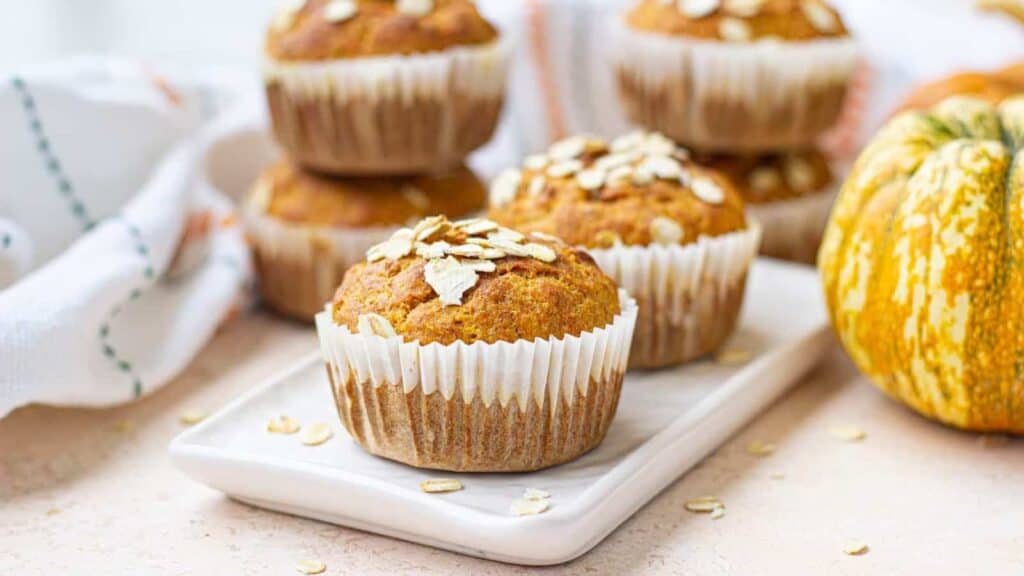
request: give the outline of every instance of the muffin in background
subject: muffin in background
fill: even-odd
[[[998,104],[1011,96],[1024,92],[1024,60],[1003,69],[991,72],[972,71],[959,73],[919,86],[910,93],[897,112],[909,110],[925,110],[934,106],[951,96],[970,96],[982,99],[992,104]]]
[[[305,171],[288,160],[282,160],[266,169],[254,185],[243,207],[243,216],[253,247],[261,295],[270,307],[281,313],[301,320],[310,321],[332,297],[348,268],[362,260],[368,247],[386,239],[400,227],[429,215],[442,214],[463,217],[481,210],[485,204],[486,188],[472,171],[462,166],[444,174],[416,176],[368,177],[331,177]]]
[[[813,148],[790,152],[755,155],[710,154],[698,156],[698,161],[725,174],[740,192],[746,205],[746,213],[762,226],[762,234],[760,253],[767,256],[811,264],[815,261],[817,253],[838,187],[828,159],[821,151]]]
[[[636,304],[599,269],[590,256],[559,241],[539,235],[527,236],[480,218],[453,222],[437,217],[399,231],[367,252],[367,261],[350,268],[333,301],[317,318],[317,326],[339,415],[354,439],[370,453],[419,467],[466,472],[531,471],[576,458],[600,443],[615,415],[636,315]]]
[[[264,76],[274,135],[289,155],[308,168],[345,175],[426,172],[457,166],[470,153],[491,138],[503,103],[508,52],[496,29],[480,15],[471,0],[404,0],[395,2],[375,0],[292,0],[279,14],[266,35]]]
[[[660,131],[679,142],[705,151],[756,152],[808,146],[836,124],[855,69],[857,49],[838,13],[822,0],[640,0],[615,26],[617,39],[614,59],[620,95],[630,120],[642,126]]]
[[[610,142],[588,137],[573,137],[554,144],[546,154],[527,157],[521,170],[507,170],[492,183],[489,216],[494,221],[522,231],[550,235],[588,250],[605,272],[638,301],[639,313],[630,362],[630,368],[655,368],[681,363],[708,354],[721,346],[734,329],[744,297],[747,272],[758,250],[759,226],[746,220],[742,198],[725,176],[689,161],[689,154],[662,135],[636,132]]]

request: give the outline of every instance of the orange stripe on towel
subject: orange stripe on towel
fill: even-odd
[[[184,102],[183,97],[179,91],[174,88],[172,84],[163,77],[154,71],[148,65],[142,65],[141,70],[143,74],[153,87],[157,89],[164,97],[169,105],[175,108],[181,108]]]
[[[862,59],[857,66],[841,113],[836,125],[824,138],[822,144],[831,158],[852,160],[859,151],[857,147],[860,130],[865,119],[868,98],[872,77],[872,71],[868,63]]]
[[[558,88],[548,51],[545,11],[546,11],[545,0],[526,0],[527,22],[532,58],[537,72],[538,80],[542,95],[548,124],[548,135],[551,140],[557,140],[565,137],[567,130],[566,123],[561,110]]]

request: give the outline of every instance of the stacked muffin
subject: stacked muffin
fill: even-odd
[[[833,178],[824,154],[815,147],[820,136],[836,124],[856,65],[856,47],[837,12],[821,0],[640,0],[616,26],[618,48],[614,60],[621,98],[632,122],[659,131],[697,152],[700,160],[724,171],[741,191],[753,217],[763,222],[764,230],[761,252],[768,255],[812,262],[834,195]]]
[[[273,134],[287,156],[264,172],[252,189],[243,211],[252,240],[263,299],[276,311],[309,321],[331,298],[348,268],[363,259],[365,251],[403,226],[438,213],[460,218],[483,209],[486,188],[464,164],[465,157],[492,137],[502,107],[509,53],[497,30],[481,16],[471,0],[290,0],[276,17],[266,39],[264,77]]]
[[[525,232],[552,236],[588,251],[602,269],[638,302],[638,315],[629,364],[630,368],[661,368],[693,360],[717,350],[734,331],[744,296],[748,270],[758,250],[759,226],[747,222],[741,196],[724,175],[692,161],[687,152],[659,133],[634,132],[608,142],[594,137],[576,136],[557,142],[544,154],[527,157],[521,169],[509,169],[492,184],[489,217],[495,222]]]

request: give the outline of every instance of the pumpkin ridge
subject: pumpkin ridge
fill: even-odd
[[[1007,311],[1003,305],[1007,290],[1012,290],[1009,275],[1010,270],[1006,265],[1009,247],[1008,239],[1009,225],[1006,209],[1007,195],[1002,174],[1009,169],[1010,157],[1000,141],[995,149],[979,148],[980,153],[989,155],[991,164],[984,170],[979,183],[991,206],[993,224],[982,228],[989,229],[993,240],[991,248],[972,257],[972,263],[983,272],[988,272],[991,277],[970,292],[972,316],[969,321],[964,357],[968,368],[962,380],[970,395],[967,417],[969,425],[1005,425],[1008,419],[1005,403],[991,400],[1003,396],[1008,378],[1012,372],[1012,361],[1008,365],[1006,352],[1000,344],[1005,338]],[[978,407],[986,405],[992,408],[979,413]]]
[[[856,162],[840,194],[839,200],[833,210],[819,256],[842,255],[843,259],[849,257],[855,235],[844,231],[855,231],[860,229],[866,206],[878,194],[887,177],[880,173],[897,171],[906,178],[915,171],[923,159],[916,162],[911,166],[892,166],[888,159],[877,154],[875,150],[884,149],[891,139],[894,146],[906,147],[908,154],[920,148],[929,148],[932,142],[923,132],[934,132],[937,139],[942,140],[954,137],[952,132],[936,119],[919,112],[908,112],[894,119],[881,130],[878,138],[867,147]],[[842,277],[843,270],[833,270],[831,266],[821,265],[821,271],[830,312],[836,310],[838,294],[836,286]],[[866,171],[872,178],[870,189],[852,199],[857,187],[866,177]],[[933,130],[925,130],[917,124],[926,124]],[[833,312],[833,322],[837,321]]]
[[[1010,327],[1010,339],[1016,351],[1005,382],[1004,397],[1006,405],[1005,410],[1007,422],[1004,428],[1012,429],[1015,425],[1018,432],[1024,432],[1024,384],[1024,311],[1014,304],[1024,297],[1024,261],[1021,257],[1021,253],[1024,249],[1024,171],[1024,155],[1018,151],[1011,160],[1010,166],[1007,172],[1006,190],[1008,227],[1007,233],[1010,286],[1008,297],[1002,298],[1003,306],[1000,315],[1005,317],[1006,324]]]

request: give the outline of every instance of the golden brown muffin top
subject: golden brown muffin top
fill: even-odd
[[[479,14],[474,3],[469,0],[289,0],[281,10],[268,32],[265,47],[266,54],[276,61],[316,61],[373,56],[419,54],[440,51],[459,46],[478,45],[493,42],[498,36],[497,30]]]
[[[748,204],[756,204],[802,197],[826,191],[834,179],[827,157],[816,148],[792,152],[757,155],[712,154],[699,156],[698,161],[720,171],[730,178]]]
[[[453,222],[440,217],[425,219],[413,228],[400,230],[390,240],[368,250],[367,261],[348,270],[332,304],[334,322],[351,330],[386,336],[400,335],[407,341],[442,344],[528,340],[575,335],[609,325],[620,311],[617,289],[613,281],[600,270],[588,254],[547,236],[535,235],[526,236],[483,218]]]
[[[1012,95],[1024,92],[1024,60],[996,72],[963,72],[917,87],[906,99],[898,112],[914,109],[919,110],[931,108],[947,98],[954,95],[973,96],[994,104],[998,104]]]
[[[615,245],[690,244],[702,236],[717,236],[746,228],[743,203],[740,195],[725,176],[689,161],[687,151],[659,134],[635,132],[609,142],[589,137],[572,137],[554,144],[545,155],[529,156],[521,170],[506,170],[491,186],[489,217],[499,223],[525,232],[539,232],[561,238],[569,244],[589,248],[607,248]]]
[[[351,228],[404,225],[429,215],[442,214],[462,217],[483,209],[486,196],[485,187],[472,171],[464,166],[447,173],[436,175],[380,177],[332,177],[306,171],[283,159],[265,170],[253,187],[248,199],[249,206],[276,219],[297,224]]]
[[[626,15],[626,22],[632,29],[668,35],[676,35],[731,42],[744,42],[756,40],[804,41],[832,37],[844,37],[850,35],[839,14],[823,0],[642,0]]]

